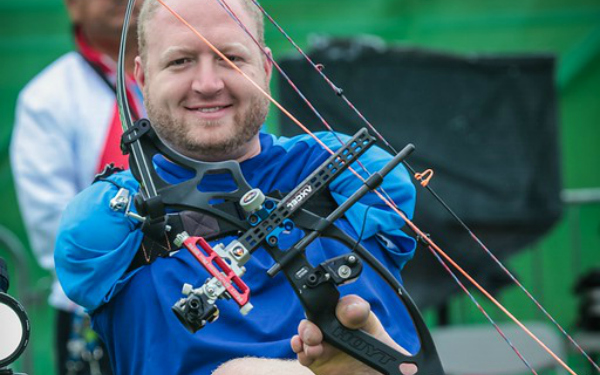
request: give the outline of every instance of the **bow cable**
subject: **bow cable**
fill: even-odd
[[[582,353],[589,361],[591,359],[563,328],[541,305],[510,272],[473,233],[466,225],[436,193],[428,184],[433,175],[433,171],[429,169],[421,173],[416,173],[405,159],[403,162],[423,187],[427,188],[435,197],[462,225],[476,241],[479,245],[483,247],[502,269],[509,273],[514,282],[519,286],[560,330],[563,334],[567,336],[571,341]],[[397,152],[393,146],[386,141],[383,137],[355,106],[344,96],[343,90],[339,88],[324,74],[322,65],[314,63],[304,52],[264,9],[257,1],[251,0],[263,13],[284,35],[320,74],[327,82],[337,95],[343,98],[347,103],[360,117],[379,138],[396,154]],[[339,142],[343,144],[343,142],[324,118],[306,97],[297,87],[282,68],[279,65],[264,49],[224,0],[216,0],[237,23],[263,52],[287,81],[313,112],[321,121],[327,129],[335,135]],[[434,253],[436,257],[449,272],[451,272],[441,258]],[[380,188],[388,200],[393,201],[383,188]],[[368,170],[361,164],[361,167],[369,174]],[[489,317],[488,319],[495,327],[496,325]],[[512,344],[507,341],[510,346],[514,348]],[[456,279],[452,272],[451,276]],[[486,312],[482,312],[487,316]],[[504,337],[503,333],[499,333]],[[518,354],[520,358],[524,359]]]
[[[511,348],[522,362],[525,364],[534,375],[538,375],[537,371],[534,369],[524,356],[514,345],[510,339],[506,336],[504,332],[494,320],[481,305],[474,296],[464,284],[448,266],[446,262],[436,252],[432,251],[433,255],[459,286],[467,295],[475,306],[477,307],[486,318],[494,327],[498,333]]]
[[[457,264],[438,246],[419,229],[415,224],[378,190],[374,190],[374,193],[387,205],[405,221],[410,228],[424,239],[428,244],[430,249],[435,251],[443,257],[489,299],[546,351],[564,368],[572,375],[578,375],[534,334],[495,299],[463,269]],[[173,9],[162,0],[156,0],[176,18],[188,28],[197,36],[216,54],[221,58],[237,72],[243,76],[254,86],[271,102],[304,131],[308,134],[328,152],[332,154],[335,153],[328,147],[313,133],[287,110],[276,100],[242,71],[187,21]],[[348,169],[360,179],[364,182],[364,178],[350,167]]]
[[[407,160],[401,161],[411,173],[433,196],[453,218],[468,234],[509,277],[537,307],[557,328],[568,340],[593,366],[600,373],[600,368],[590,356],[541,304],[517,278],[494,254],[460,217],[446,203],[429,184],[433,172],[429,173],[427,178],[422,178],[429,170],[422,173],[417,173]],[[346,97],[342,89],[335,85],[325,73],[323,65],[315,63],[262,6],[257,0],[251,0],[264,15],[317,72],[326,82],[338,97],[342,99],[368,127],[394,154],[399,153],[383,136],[355,105]],[[266,55],[294,90],[320,120],[328,130],[334,134],[339,141],[343,143],[331,127],[301,91],[297,87],[285,72],[274,60],[271,56]],[[253,40],[261,48],[260,44],[241,22],[224,0],[217,0]],[[386,194],[387,199],[392,199]]]

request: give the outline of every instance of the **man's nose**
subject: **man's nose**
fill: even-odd
[[[213,96],[219,93],[224,87],[224,81],[218,65],[215,61],[201,60],[198,66],[192,85],[192,90],[193,90],[203,95],[209,96]]]

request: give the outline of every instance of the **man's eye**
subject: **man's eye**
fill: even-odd
[[[173,61],[169,62],[169,66],[181,66],[185,64],[191,60],[188,58],[178,58],[180,59],[171,60]]]
[[[226,58],[232,62],[236,63],[244,61],[243,60],[240,56],[236,55],[225,55]]]

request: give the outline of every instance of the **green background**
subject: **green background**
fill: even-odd
[[[564,185],[565,189],[600,188],[600,0],[363,0],[266,0],[261,3],[301,46],[305,47],[310,33],[344,36],[363,34],[376,35],[391,43],[432,48],[437,50],[468,54],[551,52],[559,58],[556,80],[559,94],[560,140]],[[14,106],[19,91],[31,78],[59,56],[72,48],[71,29],[61,0],[2,0],[0,4],[0,199],[0,224],[11,230],[27,245],[27,240],[17,207],[8,157],[8,150],[14,117]],[[573,331],[577,312],[577,302],[572,292],[575,279],[591,268],[600,266],[600,204],[568,206],[563,220],[539,243],[514,257],[510,262],[523,282],[565,328]],[[27,263],[31,278],[18,297],[26,304],[33,326],[32,338],[28,351],[34,358],[36,374],[53,374],[52,343],[53,312],[46,305],[50,276],[39,267],[27,249]],[[540,312],[514,287],[509,287],[497,296],[518,317],[527,320],[540,318]],[[456,297],[451,304],[451,318],[454,323],[483,323],[482,315],[464,297]],[[289,52],[291,48],[275,28],[267,26],[266,37],[276,56]],[[570,355],[569,362],[583,374],[587,369],[580,358]],[[14,284],[20,270],[8,259]],[[491,316],[500,321],[505,320],[499,312],[490,307]],[[432,312],[425,312],[432,325],[436,321]],[[7,250],[0,248],[0,256],[7,257]],[[274,130],[275,117],[271,115],[270,126]],[[16,286],[10,293],[18,295]]]

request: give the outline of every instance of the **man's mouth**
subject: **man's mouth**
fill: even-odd
[[[232,107],[232,105],[230,104],[217,104],[213,105],[208,105],[194,106],[196,105],[189,106],[185,106],[186,109],[191,111],[195,111],[203,113],[213,113]]]
[[[226,114],[229,113],[229,109],[232,108],[232,104],[220,104],[218,105],[214,105],[192,106],[186,107],[186,109],[196,114],[202,118],[207,119],[215,120],[220,118]]]
[[[226,106],[215,106],[215,107],[197,108],[196,110],[203,113],[213,113],[218,111],[224,108],[226,108]]]

